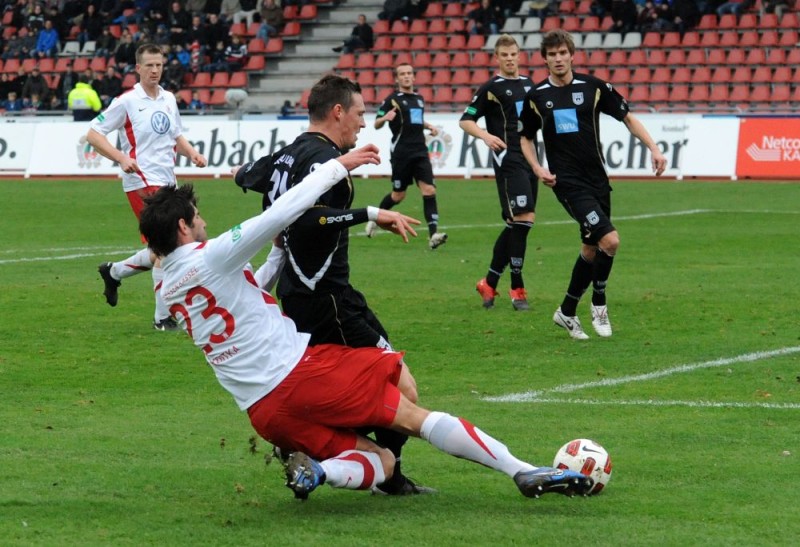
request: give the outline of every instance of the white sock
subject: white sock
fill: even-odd
[[[341,488],[361,490],[369,489],[385,481],[385,476],[379,455],[375,453],[353,450],[343,452],[334,458],[320,462],[326,474],[326,483],[335,488]]]
[[[151,251],[146,247],[133,255],[119,262],[113,263],[111,269],[111,276],[117,280],[121,280],[143,272],[153,269],[153,263],[151,260]]]
[[[451,455],[473,461],[502,472],[512,477],[519,471],[528,471],[536,467],[514,457],[504,444],[488,435],[462,418],[457,418],[443,412],[431,412],[422,424],[421,431],[421,437],[437,448]]]
[[[167,318],[171,315],[160,292],[161,286],[164,276],[163,268],[155,267],[152,270],[153,285],[155,294],[155,311],[154,320],[158,322]]]

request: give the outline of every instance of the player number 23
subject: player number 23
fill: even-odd
[[[201,286],[196,286],[187,292],[185,300],[186,305],[192,306],[196,298],[205,299],[206,307],[200,312],[203,318],[208,319],[215,315],[219,316],[224,323],[225,329],[220,333],[212,333],[209,338],[209,343],[203,349],[207,354],[213,350],[211,344],[217,344],[225,341],[232,335],[235,327],[235,322],[233,317],[227,309],[217,305],[215,296],[207,289]],[[173,304],[169,310],[173,317],[177,317],[180,314],[184,319],[188,333],[193,337],[192,332],[192,324],[189,312],[183,304]]]

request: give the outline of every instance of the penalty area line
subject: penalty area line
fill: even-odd
[[[757,361],[796,353],[800,352],[800,346],[782,348],[775,350],[750,353],[728,358],[721,358],[709,361],[681,365],[643,374],[626,376],[576,384],[564,384],[548,389],[490,397],[484,397],[483,400],[490,402],[528,402],[537,401],[550,394],[566,394],[585,389],[600,387],[608,387],[630,383],[652,380],[677,374],[692,372],[697,370]]]
[[[567,398],[539,398],[528,402],[540,404],[563,404],[605,406],[630,406],[661,407],[676,406],[696,408],[760,408],[782,410],[795,410],[800,409],[800,403],[754,403],[732,402],[694,401],[664,400],[612,400],[606,401],[591,399]]]

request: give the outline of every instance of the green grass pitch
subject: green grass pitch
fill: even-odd
[[[403,468],[415,480],[439,489],[437,496],[390,499],[323,487],[304,503],[293,500],[264,440],[253,440],[249,424],[183,333],[153,332],[150,275],[124,281],[117,309],[106,306],[96,268],[101,261],[121,258],[140,246],[134,220],[118,181],[1,180],[0,327],[0,543],[11,545],[553,545],[793,545],[800,535],[796,480],[800,450],[800,340],[797,236],[800,185],[774,182],[616,181],[613,216],[622,240],[607,292],[614,337],[576,342],[551,323],[578,251],[578,227],[568,219],[549,189],[541,186],[536,225],[529,236],[525,275],[532,311],[513,312],[504,275],[495,309],[483,310],[473,285],[487,270],[492,245],[501,227],[493,180],[438,180],[441,229],[450,234],[448,244],[433,252],[427,248],[426,230],[407,245],[387,232],[369,240],[354,229],[351,241],[352,284],[364,292],[415,373],[422,405],[462,416],[507,443],[518,457],[547,466],[562,443],[576,437],[593,437],[609,450],[616,466],[609,486],[599,497],[525,499],[504,475],[439,453],[421,440],[408,441]],[[228,180],[197,180],[201,211],[213,236],[258,211],[261,196],[243,193]],[[390,188],[386,179],[356,179],[356,206],[376,205]],[[420,193],[412,187],[399,210],[422,218]],[[586,301],[578,313],[592,336]]]

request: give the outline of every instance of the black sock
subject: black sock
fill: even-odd
[[[435,194],[433,195],[423,196],[423,210],[428,227],[430,237],[437,233],[438,221],[439,216],[438,213],[437,203]]]
[[[592,283],[593,289],[592,300],[592,304],[596,306],[602,306],[606,305],[606,296],[605,292],[606,286],[613,264],[614,257],[606,254],[598,249],[595,259]]]
[[[509,262],[508,255],[508,244],[511,232],[510,227],[505,227],[498,236],[493,249],[493,254],[489,270],[486,277],[487,283],[491,287],[496,289],[499,279]]]
[[[593,275],[593,264],[587,261],[582,254],[579,254],[572,271],[571,280],[567,292],[561,305],[561,310],[564,315],[569,316],[575,316],[578,302],[592,281]]]
[[[392,198],[390,193],[383,198],[379,206],[379,208],[387,210],[391,210],[397,203]]]
[[[377,444],[389,449],[396,458],[396,462],[393,476],[386,483],[399,487],[405,482],[405,478],[402,474],[400,465],[402,448],[408,439],[407,435],[388,429],[378,428],[374,431]]]
[[[511,232],[508,244],[508,250],[510,266],[511,289],[525,288],[522,273],[527,244],[527,240],[528,234],[532,226],[532,222],[514,221],[511,226]]]

